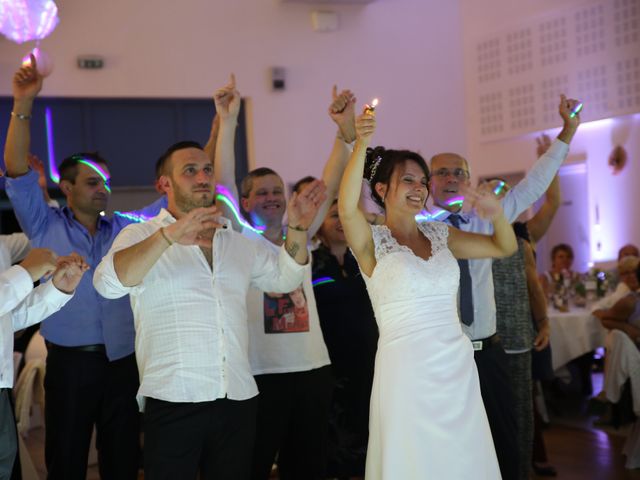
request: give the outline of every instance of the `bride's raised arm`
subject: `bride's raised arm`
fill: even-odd
[[[345,169],[340,186],[338,200],[338,205],[340,220],[348,243],[357,260],[362,272],[368,276],[372,274],[376,264],[371,228],[364,214],[359,207],[359,201],[361,193],[363,175],[367,150],[376,126],[375,115],[365,112],[356,119],[356,140],[353,152]]]

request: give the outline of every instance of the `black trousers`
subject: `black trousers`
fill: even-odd
[[[133,354],[110,363],[103,352],[87,352],[48,344],[47,366],[45,380],[45,458],[49,480],[85,480],[89,447],[94,424],[96,426],[99,469],[102,480],[122,480],[137,479],[140,453],[139,437],[140,433],[140,415],[135,397],[139,384],[137,365]]]
[[[200,471],[200,480],[245,480],[249,478],[255,431],[257,397],[248,400],[240,401],[220,399],[214,401],[193,403],[177,403],[148,398],[144,415],[145,440],[144,445],[144,471],[146,480],[174,480],[179,479],[194,480]]]
[[[481,392],[491,431],[503,480],[513,480],[518,478],[518,469],[519,463],[516,420],[515,415],[515,407],[507,365],[508,358],[499,342],[482,350],[473,352],[479,376]]]
[[[303,372],[259,375],[255,377],[259,389],[256,440],[254,452],[252,480],[268,480],[273,463],[278,455],[278,466],[281,480],[310,480],[323,479],[326,466],[328,419],[328,414],[331,402],[333,383],[330,366]]]
[[[17,440],[16,426],[12,403],[10,399],[11,394],[11,390],[6,388],[0,388],[0,480],[8,480],[11,476],[17,456],[18,445]]]

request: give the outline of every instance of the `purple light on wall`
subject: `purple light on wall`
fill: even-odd
[[[54,183],[58,184],[60,180],[60,176],[56,165],[54,148],[53,139],[53,127],[52,114],[50,108],[46,106],[45,111],[45,125],[47,145],[48,160],[49,170],[49,174],[51,179]]]

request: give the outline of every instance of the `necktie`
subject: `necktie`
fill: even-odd
[[[472,291],[472,282],[469,267],[468,259],[459,259],[457,260],[460,270],[460,314],[462,323],[468,326],[472,324],[474,320],[473,300]],[[460,229],[461,217],[457,214],[453,214],[448,217],[449,223],[454,227]]]

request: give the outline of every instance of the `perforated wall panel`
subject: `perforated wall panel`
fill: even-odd
[[[480,39],[476,45],[476,67],[475,98],[481,139],[489,141],[561,125],[557,110],[561,92],[584,101],[583,121],[596,120],[640,111],[640,0],[600,0],[586,5],[562,10],[522,23],[507,26],[505,30]]]

